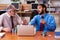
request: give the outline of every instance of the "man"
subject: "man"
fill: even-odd
[[[16,27],[16,26],[21,24],[21,19],[16,13],[16,9],[13,5],[9,5],[7,9],[8,11],[5,13],[1,15],[0,16],[0,27],[2,27],[2,31],[9,32],[11,32],[12,29]]]
[[[30,20],[33,19],[34,16],[39,14],[39,9],[32,11],[32,13],[30,19]],[[46,4],[45,4],[46,6],[48,5]],[[46,10],[46,12],[47,12],[47,11]]]
[[[37,26],[36,27],[36,31],[54,31],[56,29],[56,25],[54,17],[50,14],[46,13],[46,6],[43,4],[39,4],[37,8],[39,12],[39,15],[34,16],[34,18],[28,23],[31,25]]]

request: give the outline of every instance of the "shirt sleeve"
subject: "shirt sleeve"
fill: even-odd
[[[17,20],[19,26],[22,22],[21,17],[20,18],[17,14]]]
[[[1,14],[0,17],[0,31],[3,29],[2,24],[3,20],[3,16]]]
[[[45,25],[47,29],[51,31],[55,31],[56,27],[56,25],[55,20],[53,16],[52,16],[49,18],[47,19],[49,20],[47,24]]]
[[[29,23],[30,25],[34,25],[36,21],[36,16],[34,16],[32,20],[31,18],[31,21]]]

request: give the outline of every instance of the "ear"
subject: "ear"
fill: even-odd
[[[44,9],[45,11],[45,8]]]

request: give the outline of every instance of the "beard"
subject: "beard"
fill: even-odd
[[[45,13],[44,12],[43,9],[42,12],[38,13],[41,15]]]

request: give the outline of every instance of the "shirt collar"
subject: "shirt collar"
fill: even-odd
[[[6,13],[9,18],[10,16],[8,12],[7,11]],[[14,17],[16,14],[13,16]]]
[[[44,18],[47,14],[48,13],[44,13],[43,17],[44,15]],[[40,17],[42,16],[41,14]]]
[[[8,12],[7,11],[6,13],[9,18],[10,16]]]

